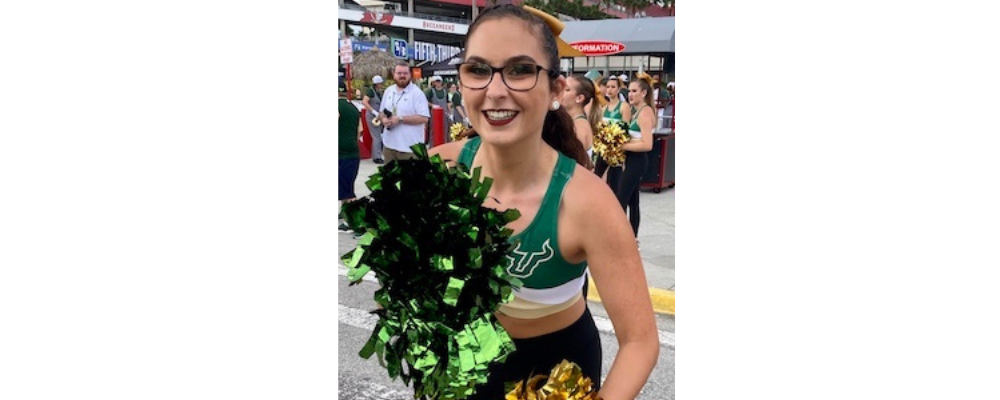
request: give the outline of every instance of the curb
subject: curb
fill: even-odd
[[[675,315],[675,291],[667,290],[650,287],[648,289],[654,312],[662,314]],[[587,297],[588,301],[601,302],[601,298],[592,279],[588,276],[589,283]]]

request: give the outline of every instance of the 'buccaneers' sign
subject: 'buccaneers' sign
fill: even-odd
[[[608,41],[590,40],[592,41],[581,41],[570,43],[570,46],[581,52],[587,56],[602,56],[615,54],[623,52],[627,48],[623,43]]]

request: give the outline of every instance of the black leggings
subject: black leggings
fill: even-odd
[[[521,339],[513,339],[516,349],[503,364],[490,364],[488,382],[478,387],[475,394],[466,399],[471,400],[496,400],[505,398],[504,383],[526,380],[535,375],[548,375],[552,368],[565,359],[580,366],[585,376],[590,377],[594,384],[594,391],[600,388],[602,361],[602,353],[600,336],[588,307],[581,317],[568,327],[558,331],[533,338]]]
[[[626,158],[624,166],[624,170],[619,181],[615,192],[620,203],[624,210],[628,213],[630,222],[635,236],[637,237],[640,219],[639,200],[639,189],[642,177],[646,172],[648,165],[648,152],[634,152],[626,151]]]
[[[594,171],[598,177],[602,177],[606,170],[607,174],[607,182],[612,191],[617,191],[618,184],[622,173],[622,167],[611,167],[599,156]]]

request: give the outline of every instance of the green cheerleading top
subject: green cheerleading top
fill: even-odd
[[[507,272],[522,281],[524,286],[514,292],[514,300],[501,306],[499,312],[515,318],[534,319],[557,313],[570,307],[582,297],[582,288],[585,281],[586,261],[572,265],[562,257],[558,244],[558,212],[563,191],[576,168],[576,161],[558,152],[558,161],[538,212],[526,229],[509,239],[515,246],[508,258]],[[468,140],[461,151],[457,162],[471,168],[474,157],[481,144],[481,138],[477,136]]]

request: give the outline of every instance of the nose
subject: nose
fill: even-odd
[[[502,70],[494,70],[491,81],[486,88],[486,97],[492,100],[499,100],[503,98],[507,95],[508,89],[503,81],[502,74]]]

